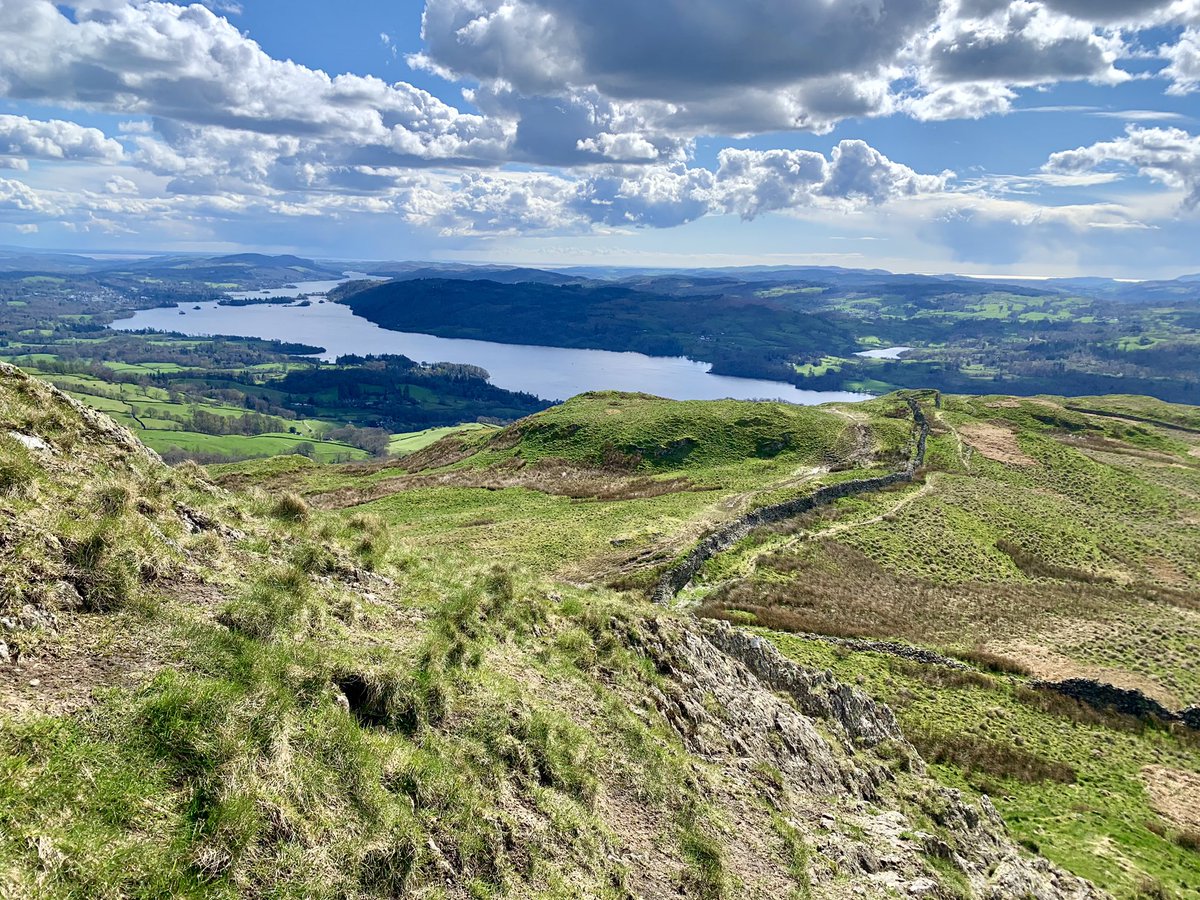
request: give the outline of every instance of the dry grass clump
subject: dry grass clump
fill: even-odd
[[[907,736],[925,759],[938,764],[952,765],[962,770],[968,777],[977,774],[1032,783],[1044,782],[1073,783],[1076,777],[1075,769],[1064,763],[1046,759],[1013,746],[999,743],[966,733],[950,734],[939,734],[928,731],[911,730]]]
[[[998,674],[1016,675],[1026,677],[1032,675],[1032,671],[1025,665],[1008,657],[987,650],[981,647],[977,647],[972,649],[954,652],[954,656],[988,672]]]
[[[285,492],[271,506],[270,512],[273,517],[282,521],[293,523],[299,523],[307,520],[310,510],[308,503],[300,495],[293,492]]]

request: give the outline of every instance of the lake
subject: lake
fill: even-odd
[[[150,329],[177,332],[191,336],[234,335],[301,343],[326,348],[321,358],[330,360],[344,354],[402,354],[417,361],[467,363],[487,369],[494,385],[510,390],[526,392],[548,400],[562,400],[586,391],[611,390],[648,393],[677,400],[734,398],[780,400],[803,405],[864,400],[870,395],[847,392],[805,391],[783,382],[710,374],[708,364],[684,358],[653,357],[638,353],[506,344],[386,330],[354,314],[348,307],[312,298],[310,306],[285,305],[219,306],[212,302],[138,311],[131,318],[118,320],[111,327],[118,330]],[[336,282],[308,282],[280,292],[244,292],[233,296],[297,296],[330,289]]]
[[[896,346],[894,347],[882,348],[857,352],[856,356],[872,359],[889,360],[899,360],[905,352],[912,350],[913,348],[905,346]]]

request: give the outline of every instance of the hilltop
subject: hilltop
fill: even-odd
[[[1200,411],[1138,398],[1037,399],[896,394],[862,404],[813,408],[735,401],[675,403],[644,395],[588,394],[503,428],[455,432],[400,459],[327,466],[296,456],[212,467],[166,466],[127,431],[18,369],[0,366],[0,561],[5,581],[0,686],[0,890],[17,896],[852,897],[1182,896],[1196,891],[1196,824],[1176,798],[1200,772],[1200,743],[1180,720],[1118,713],[1041,684],[1077,675],[1132,689],[1172,715],[1197,699],[1196,517],[1200,514]],[[668,606],[648,601],[656,581],[709,534],[760,510],[900,470],[911,477],[758,530],[712,556]]]

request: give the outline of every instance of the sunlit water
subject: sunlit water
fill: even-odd
[[[117,321],[111,327],[121,330],[149,329],[178,332],[191,336],[234,335],[272,339],[323,347],[321,358],[330,360],[345,354],[402,354],[417,361],[467,363],[487,369],[494,385],[510,390],[526,392],[548,400],[561,400],[583,392],[598,390],[639,391],[673,399],[772,399],[807,405],[838,401],[849,402],[865,399],[870,395],[847,392],[805,391],[783,382],[710,374],[708,364],[681,358],[653,357],[637,353],[506,344],[387,330],[354,314],[348,307],[313,297],[308,306],[258,305],[226,308],[212,302],[138,311],[130,318]],[[308,282],[280,292],[239,292],[234,297],[296,296],[329,290],[337,282]]]
[[[858,352],[856,356],[872,359],[889,360],[897,360],[901,358],[903,354],[914,348],[903,346],[895,346],[897,347],[882,348]]]

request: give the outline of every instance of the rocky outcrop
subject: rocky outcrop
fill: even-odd
[[[154,463],[163,463],[158,454],[147,447],[128,430],[106,415],[88,407],[52,385],[30,376],[12,364],[0,362],[0,383],[16,389],[16,396],[21,396],[29,403],[43,409],[55,405],[65,407],[79,424],[82,440],[87,446],[105,448],[126,456]],[[0,422],[0,426],[12,432],[15,438],[28,447],[50,454],[56,454],[62,449],[55,446],[53,436],[44,434],[31,435],[21,429],[18,423]]]
[[[783,656],[770,642],[724,623],[671,620],[649,620],[637,640],[665,677],[654,701],[689,749],[734,780],[763,769],[779,773],[779,782],[765,797],[781,817],[801,828],[811,849],[809,875],[815,897],[839,896],[836,881],[850,879],[858,896],[961,896],[946,880],[945,869],[957,870],[973,896],[993,900],[1028,897],[1043,900],[1092,900],[1107,896],[1089,883],[1021,850],[1007,835],[999,815],[985,796],[977,805],[926,777],[921,759],[902,734],[891,711],[857,689],[837,682],[830,674],[803,669]]]
[[[912,454],[906,464],[896,472],[877,477],[851,480],[823,487],[806,496],[754,510],[708,535],[681,560],[661,576],[652,593],[652,600],[661,605],[667,603],[689,584],[708,560],[729,549],[757,528],[793,518],[846,497],[879,491],[896,484],[912,481],[916,471],[924,462],[927,440],[930,426],[918,402],[908,398],[907,403],[912,413],[916,435]]]

